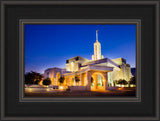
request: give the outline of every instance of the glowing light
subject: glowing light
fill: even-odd
[[[134,84],[130,85],[130,87],[136,87],[136,85],[132,85]]]
[[[32,92],[32,90],[33,89],[29,88],[29,92]]]
[[[119,89],[118,87],[118,90],[122,90],[123,88],[124,87],[120,87]]]
[[[63,90],[63,86],[60,86],[60,89]]]
[[[50,91],[49,87],[48,89],[47,87],[46,91]]]
[[[116,86],[120,87],[122,86],[118,84]]]

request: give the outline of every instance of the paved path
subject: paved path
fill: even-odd
[[[124,95],[124,97],[128,96],[132,97],[135,96],[135,88],[119,88],[115,89],[112,89],[104,91],[65,91],[53,90],[43,91],[38,93],[36,92],[30,91],[29,93],[29,91],[25,93],[25,96],[30,97],[102,97],[106,96],[111,97],[109,96],[114,97],[120,97],[118,96],[123,97]]]

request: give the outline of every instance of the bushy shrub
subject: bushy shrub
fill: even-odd
[[[76,84],[80,82],[80,79],[76,76],[75,78]]]
[[[43,85],[46,85],[47,86],[51,84],[51,82],[50,78],[45,79],[43,81]]]
[[[25,84],[31,85],[36,83],[37,84],[38,82],[39,81],[35,82],[35,80],[40,80],[44,77],[39,73],[35,72],[32,71],[25,74]]]
[[[135,77],[131,77],[129,83],[130,84],[136,84],[136,78]]]
[[[63,76],[61,77],[60,77],[58,81],[59,81],[60,84],[63,84],[65,79]]]
[[[126,85],[129,83],[125,80],[123,79],[121,79],[117,81],[117,84]]]
[[[40,82],[40,80],[36,80],[35,82],[34,80],[34,84],[38,85]]]

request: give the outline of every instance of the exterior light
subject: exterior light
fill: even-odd
[[[32,90],[33,89],[29,88],[29,92],[32,92]]]
[[[60,86],[60,89],[63,90],[63,86]]]
[[[135,87],[132,85],[130,85],[130,87]]]
[[[49,87],[48,89],[47,87],[46,91],[50,91]]]

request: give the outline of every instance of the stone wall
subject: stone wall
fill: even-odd
[[[70,86],[68,87],[72,90],[70,91],[77,91],[75,90],[80,91],[78,90],[82,91],[87,90],[87,87],[85,86]]]

